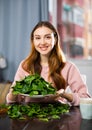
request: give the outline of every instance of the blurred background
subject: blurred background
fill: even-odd
[[[22,60],[29,54],[30,48],[30,35],[32,28],[36,25],[38,21],[45,20],[49,21],[57,28],[60,35],[61,43],[61,47],[63,50],[65,54],[67,59],[74,62],[77,66],[82,74],[86,75],[86,80],[88,87],[90,93],[92,94],[92,85],[91,81],[92,71],[92,16],[92,0],[0,0],[0,82],[12,82],[17,69],[20,62]]]

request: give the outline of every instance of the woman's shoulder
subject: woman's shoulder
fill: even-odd
[[[22,60],[21,62],[20,60],[19,67],[24,68],[22,66],[24,62],[24,60]]]
[[[78,70],[77,66],[72,62],[70,61],[66,61],[66,63],[62,71],[65,73],[66,72],[72,72]]]
[[[18,66],[18,70],[23,70],[23,65],[22,67],[24,60],[23,60],[21,61],[20,61]]]
[[[76,67],[76,66],[73,62],[69,61],[66,61],[65,67],[69,68],[72,67]]]
[[[23,67],[23,64],[25,60],[22,60],[19,64],[18,71],[26,73],[29,73],[27,72],[26,71]]]

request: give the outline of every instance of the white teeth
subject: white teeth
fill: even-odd
[[[41,50],[45,50],[49,47],[40,47]]]

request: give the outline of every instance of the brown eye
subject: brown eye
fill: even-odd
[[[50,38],[51,40],[51,35],[48,35],[44,37],[49,40]]]
[[[35,40],[39,40],[41,38],[39,37],[34,37]]]
[[[47,36],[47,39],[50,39],[51,37],[52,36]]]

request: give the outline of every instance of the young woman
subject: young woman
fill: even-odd
[[[58,91],[56,92],[61,95],[57,98],[53,97],[49,97],[42,99],[40,99],[40,101],[55,101],[56,100],[66,102],[66,101],[75,106],[79,105],[80,97],[90,97],[85,83],[84,83],[80,73],[77,67],[72,63],[66,60],[62,51],[60,47],[60,41],[59,36],[57,31],[52,24],[46,21],[41,21],[35,26],[31,33],[30,42],[31,40],[31,50],[29,56],[21,62],[15,76],[15,77],[14,81],[12,85],[13,87],[17,80],[18,81],[22,79],[26,76],[37,73],[41,75],[45,80],[51,83],[53,83],[53,86],[57,88]],[[16,96],[12,94],[12,87],[7,95],[6,99],[8,103],[16,102],[21,101],[27,102],[32,101],[32,99],[27,97],[23,97],[20,95]],[[69,85],[72,92],[73,93],[67,93],[65,90]],[[39,101],[39,100],[35,99],[38,101]]]

